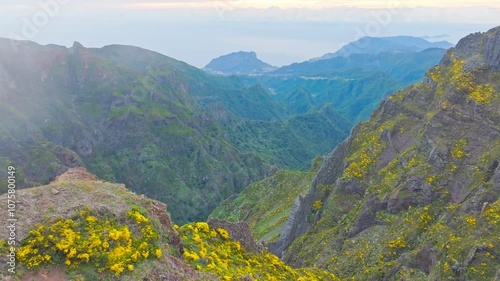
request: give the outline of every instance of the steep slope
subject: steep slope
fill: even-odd
[[[356,280],[489,280],[500,277],[500,265],[498,258],[500,223],[500,166],[500,26],[487,32],[473,34],[463,39],[445,55],[440,64],[429,71],[425,80],[393,95],[379,107],[370,120],[357,126],[348,139],[326,158],[307,195],[299,198],[298,208],[291,214],[286,231],[282,235],[274,251],[296,266],[315,265],[329,270],[342,279],[352,278]]]
[[[181,260],[183,249],[180,242],[180,238],[167,212],[167,205],[133,193],[127,190],[124,185],[104,182],[80,168],[74,168],[62,175],[49,185],[20,190],[16,192],[18,205],[15,212],[16,224],[16,275],[10,275],[5,267],[0,276],[1,280],[15,280],[10,278],[15,277],[24,280],[83,280],[87,281],[104,280],[179,280],[219,280],[213,275],[196,271]],[[5,227],[0,230],[2,259],[2,266],[7,265],[6,256],[9,252],[6,242],[3,238],[9,237],[9,230]],[[2,204],[0,211],[7,213],[7,205]],[[1,200],[7,202],[7,194],[0,196]]]
[[[212,114],[200,108],[194,97],[203,87],[217,90],[219,82],[240,95],[244,94],[231,87],[231,81],[213,80],[202,71],[156,53],[132,47],[113,46],[102,49],[87,49],[77,43],[70,49],[52,45],[42,46],[29,42],[17,42],[17,49],[13,49],[8,40],[0,40],[0,115],[2,119],[0,141],[0,160],[3,165],[12,164],[18,168],[19,187],[33,186],[47,183],[70,167],[85,166],[101,178],[111,181],[124,182],[133,190],[164,202],[171,202],[173,216],[180,222],[203,220],[220,201],[265,175],[265,166],[260,159],[250,154],[243,155],[227,140]],[[2,192],[6,192],[5,185],[2,181]],[[191,85],[197,85],[195,90],[191,90]]]
[[[288,219],[296,198],[300,195],[304,196],[309,191],[311,182],[315,176],[315,172],[302,172],[282,170],[260,181],[249,186],[239,194],[231,197],[222,202],[210,216],[210,217],[223,219],[228,221],[237,222],[243,221],[247,223],[252,231],[252,234],[255,239],[270,246],[278,240]]]
[[[256,52],[245,52],[241,51],[222,56],[214,59],[207,65],[203,69],[208,72],[214,74],[224,75],[243,74],[256,74],[266,72],[276,68],[271,65],[266,63],[257,58]]]
[[[395,36],[393,37],[363,37],[342,47],[338,52],[326,54],[319,58],[312,60],[319,60],[328,59],[336,57],[347,57],[354,54],[378,54],[388,52],[395,52],[410,53],[419,52],[431,48],[449,49],[454,45],[446,41],[434,42],[430,42],[422,38],[409,36]]]

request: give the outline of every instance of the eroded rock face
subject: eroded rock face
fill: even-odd
[[[457,57],[464,59],[468,62],[466,65],[468,69],[471,69],[484,67],[488,67],[495,71],[498,71],[500,67],[500,38],[498,35],[499,31],[497,27],[487,32],[487,35],[479,32],[470,35],[460,40],[456,46],[454,52]]]
[[[313,182],[310,192],[304,197],[299,195],[296,200],[287,222],[278,241],[270,247],[270,251],[280,257],[282,257],[285,250],[291,244],[299,237],[308,231],[313,226],[314,221],[310,219],[313,214],[311,207],[315,201],[322,197],[329,195],[323,191],[322,187],[333,185],[345,168],[343,161],[348,152],[348,147],[353,139],[349,138],[341,144],[323,160],[323,163]],[[319,213],[317,213],[315,219],[319,218]],[[352,131],[354,132],[357,130],[357,126]]]

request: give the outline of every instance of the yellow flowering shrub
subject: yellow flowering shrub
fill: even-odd
[[[354,151],[358,151],[348,159],[350,163],[345,170],[342,179],[347,180],[360,179],[368,173],[370,167],[375,163],[377,158],[381,154],[384,149],[384,147],[381,141],[380,134],[379,132],[371,133],[365,133],[363,132],[361,136],[355,139],[355,146]]]
[[[389,247],[392,248],[403,248],[407,247],[407,245],[402,237],[398,237],[394,240],[389,241]]]
[[[294,269],[284,263],[276,256],[268,252],[254,253],[250,253],[245,251],[238,241],[231,240],[230,236],[226,230],[221,228],[215,229],[210,228],[207,223],[194,223],[182,226],[178,228],[184,247],[184,261],[197,270],[213,273],[217,275],[221,280],[239,280],[243,277],[247,276],[252,277],[256,280],[339,280],[333,274],[317,270],[301,269]]]
[[[101,219],[92,215],[88,209],[84,209],[79,216],[73,219],[67,219],[59,218],[49,226],[39,225],[29,232],[17,252],[18,261],[30,268],[52,263],[55,257],[62,259],[67,266],[74,267],[84,263],[93,264],[99,273],[108,270],[116,276],[120,275],[126,270],[131,271],[135,268],[133,264],[150,257],[161,258],[162,250],[157,246],[159,235],[154,231],[149,219],[136,210],[130,211],[126,216],[133,221],[129,224],[119,224],[115,218]]]
[[[465,218],[466,221],[468,225],[472,227],[476,226],[477,221],[475,217],[471,216],[469,216]]]
[[[468,143],[466,139],[459,139],[454,145],[453,149],[451,150],[451,154],[452,158],[456,159],[460,159],[466,156],[467,155],[465,151],[464,151],[466,146]]]
[[[470,98],[479,104],[488,105],[490,104],[492,99],[495,92],[493,85],[489,84],[486,84],[482,85],[478,85],[473,88],[470,92],[469,94],[469,98]]]
[[[489,205],[484,211],[482,215],[490,225],[495,225],[499,224],[500,220],[500,200],[497,200],[497,201]]]
[[[323,206],[323,202],[320,200],[318,200],[314,202],[312,206],[312,208],[315,212],[316,211],[322,208]]]

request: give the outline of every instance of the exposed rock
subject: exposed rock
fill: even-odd
[[[98,178],[94,175],[88,172],[85,168],[79,167],[78,168],[74,168],[68,169],[68,171],[61,175],[56,178],[55,182],[61,182],[78,180],[85,181],[98,181]]]
[[[271,245],[270,251],[281,258],[285,249],[296,239],[302,234],[308,230],[310,226],[307,219],[302,219],[307,217],[310,213],[310,208],[304,207],[305,206],[303,197],[299,195],[297,198],[291,211],[289,219],[287,223],[283,228],[282,233],[279,239],[275,244]]]
[[[473,70],[471,69],[480,68],[486,66],[497,71],[500,69],[500,38],[498,35],[500,31],[498,28],[493,28],[487,32],[487,36],[482,33],[474,33],[462,39],[458,42],[454,51],[457,57],[467,60],[466,69]]]
[[[427,275],[429,275],[431,271],[434,266],[439,261],[436,255],[436,251],[432,245],[427,245],[417,252],[415,256],[411,257],[409,261],[402,261],[408,266],[412,268],[417,269],[423,272]]]
[[[377,224],[384,223],[376,220],[376,216],[377,212],[387,209],[387,202],[381,202],[378,197],[374,196],[367,200],[367,201],[355,222],[353,227],[350,230],[348,236],[349,238],[355,236],[361,232]]]
[[[331,153],[324,159],[322,165],[313,182],[312,187],[306,197],[298,196],[292,209],[288,220],[277,243],[271,246],[270,251],[280,257],[283,257],[284,250],[299,237],[308,231],[315,222],[311,221],[309,219],[312,214],[311,206],[315,201],[324,199],[327,194],[324,194],[321,190],[315,187],[322,186],[328,186],[334,184],[334,183],[345,169],[345,164],[343,160],[349,152],[348,149],[352,141],[351,137],[341,144]],[[356,132],[359,127],[357,125],[351,132]]]

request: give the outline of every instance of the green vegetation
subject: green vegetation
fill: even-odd
[[[224,125],[230,140],[239,150],[245,153],[255,153],[267,162],[275,164],[286,169],[306,170],[309,166],[309,162],[316,156],[326,154],[347,137],[351,126],[350,122],[336,112],[331,105],[327,105],[316,111],[289,118],[284,120],[266,121],[251,120],[243,121],[239,120]]]
[[[300,195],[305,195],[309,189],[315,174],[310,172],[278,171],[277,173],[251,185],[238,195],[230,198],[222,202],[210,216],[234,222],[245,221],[249,224],[253,236],[256,240],[265,242],[269,244],[276,242],[280,235],[282,230],[288,219],[296,198]]]
[[[498,274],[499,220],[498,161],[500,157],[499,128],[493,120],[498,120],[499,88],[498,72],[464,56],[460,50],[447,53],[442,64],[427,72],[428,82],[418,83],[389,97],[372,116],[371,120],[356,127],[344,151],[341,147],[333,157],[347,153],[341,162],[329,163],[325,170],[317,174],[313,186],[304,198],[308,205],[301,208],[294,219],[300,224],[306,221],[314,226],[293,242],[284,255],[284,261],[295,267],[318,267],[332,272],[342,280],[493,280]],[[258,220],[251,217],[259,207],[248,204],[248,195],[268,191],[265,184],[250,187],[238,196],[223,203],[214,214],[219,218],[229,217],[249,222],[253,232],[269,223],[269,219]],[[274,193],[283,194],[288,190],[277,185]],[[330,178],[336,169],[341,169],[337,178]],[[264,206],[275,206],[267,201]]]
[[[312,111],[328,103],[332,103],[336,110],[348,120],[353,123],[368,119],[370,115],[377,107],[382,99],[394,92],[421,80],[428,69],[437,64],[445,52],[445,49],[429,49],[416,53],[395,52],[378,54],[358,54],[347,57],[340,57],[324,60],[303,62],[283,67],[268,75],[264,74],[256,78],[252,77],[245,77],[251,83],[258,82],[275,91],[274,99],[283,103],[291,112],[300,114]]]
[[[171,212],[178,223],[205,220],[221,201],[238,192],[253,182],[262,179],[271,165],[277,165],[283,168],[305,169],[312,158],[327,153],[347,136],[351,125],[330,106],[304,115],[296,116],[273,98],[268,89],[256,84],[247,84],[235,77],[212,77],[201,70],[151,51],[127,46],[110,46],[100,49],[87,49],[78,44],[71,50],[53,45],[43,46],[25,42],[34,51],[30,56],[46,57],[47,65],[35,64],[24,52],[13,54],[9,42],[0,40],[1,57],[16,58],[6,61],[4,68],[10,80],[5,85],[18,85],[17,91],[6,90],[10,105],[1,104],[0,145],[0,163],[14,165],[19,171],[18,188],[47,184],[70,167],[85,167],[104,180],[124,183],[133,190],[172,205]],[[6,191],[5,182],[1,182],[0,192]],[[42,73],[52,78],[41,81]]]

